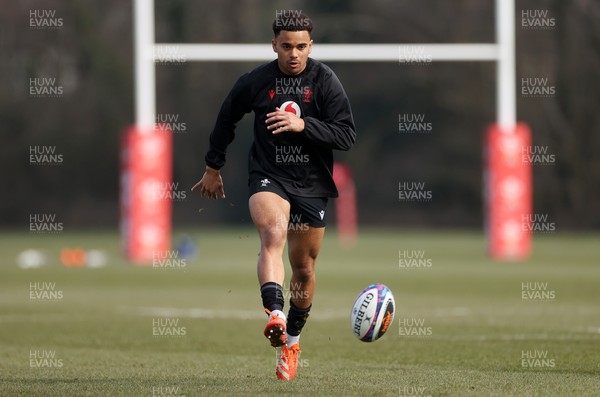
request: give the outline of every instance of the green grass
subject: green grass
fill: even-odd
[[[484,257],[484,238],[479,234],[453,231],[415,232],[364,231],[356,247],[342,250],[333,231],[328,232],[317,266],[317,291],[311,316],[302,337],[301,367],[295,382],[285,383],[274,380],[275,353],[261,334],[264,322],[255,268],[258,244],[254,230],[191,231],[200,244],[200,255],[180,270],[130,266],[119,256],[117,235],[109,233],[38,235],[1,233],[0,247],[0,395],[13,396],[183,396],[255,396],[585,396],[600,395],[600,264],[599,235],[547,235],[536,237],[533,257],[525,263],[496,263]],[[383,339],[369,344],[354,339],[349,324],[349,310],[359,291],[372,282],[384,282],[393,290],[397,304],[396,319]],[[57,260],[61,247],[104,248],[111,258],[106,268],[63,268]],[[45,268],[23,270],[16,266],[17,253],[27,248],[43,249],[51,260]],[[398,265],[398,250],[422,250],[433,266],[427,269],[401,269]],[[54,282],[64,298],[54,301],[33,301],[29,295],[31,282]],[[548,291],[555,291],[555,299],[524,301],[521,296],[522,283],[548,282]],[[169,316],[185,329],[184,336],[152,336],[152,320]],[[30,351],[54,352],[62,366],[30,368]],[[420,321],[432,331],[430,336],[400,336],[399,320]],[[546,366],[524,368],[520,359],[524,350],[547,354]],[[235,311],[234,319],[218,318]],[[155,308],[167,308],[166,315]]]

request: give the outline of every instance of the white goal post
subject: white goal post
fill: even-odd
[[[358,62],[362,61],[399,62],[399,50],[408,51],[421,51],[428,55],[432,62],[445,61],[497,61],[497,122],[509,130],[514,127],[516,120],[515,41],[514,0],[495,0],[496,22],[496,43],[470,44],[417,44],[409,43],[387,44],[315,44],[312,55],[315,59],[326,61],[339,61]],[[154,20],[154,0],[134,0],[135,38],[135,80],[136,122],[138,126],[153,126],[156,103],[155,76],[155,64],[157,50],[167,53],[173,52],[189,61],[269,61],[275,58],[269,43],[259,44],[201,44],[155,43]]]
[[[514,150],[524,147],[530,136],[527,127],[516,123],[515,6],[515,0],[495,0],[495,43],[423,44],[408,43],[386,44],[315,44],[311,56],[321,61],[362,62],[402,62],[402,54],[419,54],[427,56],[427,62],[454,61],[496,62],[496,120],[494,127],[495,135],[490,130],[488,142],[495,142],[486,148],[493,154],[493,166],[486,165],[485,201],[488,224],[488,242],[492,248],[492,256],[501,259],[522,259],[528,255],[531,237],[519,230],[520,219],[531,207],[531,170],[524,165],[521,169],[514,168],[514,163],[507,162],[507,151],[497,154],[498,148],[509,147],[514,148],[511,158],[515,155]],[[215,44],[155,43],[154,0],[133,0],[135,68],[135,129],[137,136],[149,138],[155,130],[156,100],[155,62],[169,62],[169,54],[176,55],[171,62],[187,61],[208,62],[270,61],[276,58],[269,43],[259,44]],[[139,254],[132,254],[143,261],[148,259],[147,251],[156,246],[168,246],[164,242],[170,239],[170,203],[161,217],[122,216],[123,239],[127,245],[132,241],[148,240],[142,236],[155,235],[153,241],[140,245]],[[129,198],[139,196],[137,192],[142,184],[131,182],[137,174],[133,171],[124,175],[121,201],[135,208],[137,202]],[[157,180],[159,171],[155,170],[155,174],[143,175],[147,184]],[[515,211],[515,202],[522,202],[522,212]],[[166,167],[171,169],[169,154]],[[512,213],[508,214],[507,210],[512,208]]]

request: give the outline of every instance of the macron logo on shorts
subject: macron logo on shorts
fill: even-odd
[[[320,212],[319,210],[320,219],[323,220],[324,218],[325,212],[326,211],[322,210]]]

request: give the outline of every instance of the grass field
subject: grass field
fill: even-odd
[[[310,318],[302,337],[301,367],[294,383],[275,381],[275,353],[261,333],[265,323],[255,271],[258,242],[254,230],[192,231],[199,244],[199,255],[179,268],[166,269],[130,266],[119,257],[117,235],[109,233],[38,235],[2,233],[0,245],[0,396],[391,396],[600,396],[600,235],[547,235],[536,237],[534,255],[525,263],[495,263],[485,258],[483,235],[463,232],[403,232],[365,231],[354,249],[340,249],[334,232],[328,233],[317,268],[317,293]],[[368,345],[355,339],[349,326],[349,311],[357,293],[372,282],[385,282],[395,294],[397,309],[394,324],[382,339]],[[104,268],[65,268],[59,265],[58,254],[62,246],[105,249],[111,258]],[[47,252],[52,261],[40,269],[19,269],[15,257],[25,248],[38,248]],[[399,266],[399,251],[419,251],[431,267],[406,269]],[[54,286],[54,292],[61,292],[59,299],[31,299],[31,285]],[[156,327],[180,334],[157,337]]]

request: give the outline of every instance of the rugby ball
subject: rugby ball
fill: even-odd
[[[383,336],[393,322],[395,303],[393,295],[390,289],[385,284],[372,284],[363,290],[358,296],[354,303],[350,317],[352,330],[355,336],[363,342],[372,342]]]

